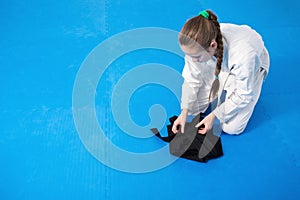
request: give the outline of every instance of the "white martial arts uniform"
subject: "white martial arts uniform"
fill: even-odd
[[[241,26],[237,25],[220,23],[223,40],[224,50],[222,68],[219,75],[220,87],[218,94],[219,97],[218,106],[212,111],[220,121],[222,126],[223,131],[229,134],[239,134],[244,130],[253,112],[255,106],[259,98],[263,81],[269,69],[269,56],[262,39],[260,35],[248,26],[244,25]],[[182,89],[181,109],[188,109],[188,115],[195,115],[206,110],[209,105],[209,94],[214,77],[214,72],[216,64],[215,57],[204,63],[199,63],[193,62],[192,58],[186,55],[185,58],[185,65],[182,74],[184,81]],[[226,90],[226,95],[223,101],[219,98]]]

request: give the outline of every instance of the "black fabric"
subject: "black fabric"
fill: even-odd
[[[172,155],[196,161],[202,162],[206,162],[211,159],[219,157],[223,155],[223,151],[220,137],[214,135],[212,129],[205,134],[198,134],[198,129],[194,126],[203,119],[202,113],[194,117],[191,122],[187,122],[185,126],[185,130],[183,134],[180,131],[180,127],[178,127],[178,133],[174,134],[172,131],[172,127],[174,123],[178,116],[174,116],[169,119],[170,123],[171,124],[167,125],[168,135],[167,137],[162,137],[156,128],[150,130],[158,137],[164,141],[170,143],[169,148]]]

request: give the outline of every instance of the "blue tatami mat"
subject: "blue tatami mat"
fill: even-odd
[[[0,1],[0,92],[0,199],[87,199],[254,199],[300,199],[300,136],[299,132],[300,110],[299,80],[300,64],[298,47],[300,31],[299,1],[244,1],[230,0],[226,1],[206,0],[201,1],[159,0],[146,1],[130,0],[107,0],[39,1],[35,0],[21,1]],[[182,80],[180,76],[183,66],[182,52],[177,52],[178,48],[176,34],[188,18],[193,16],[203,9],[212,9],[219,17],[219,21],[250,25],[262,35],[271,57],[270,72],[264,84],[260,99],[245,132],[239,136],[221,135],[224,153],[223,157],[202,163],[172,157],[168,153],[166,144],[151,135],[149,126],[156,126],[166,135],[167,118],[180,113],[179,99]],[[163,39],[154,39],[166,33]],[[143,33],[129,32],[137,29]],[[100,65],[107,61],[107,66]]]

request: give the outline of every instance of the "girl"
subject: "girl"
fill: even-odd
[[[181,131],[183,134],[187,116],[191,115],[194,116],[200,113],[204,113],[212,101],[216,99],[217,105],[196,127],[203,125],[206,127],[198,131],[203,135],[211,128],[216,118],[220,121],[221,125],[223,131],[229,134],[239,134],[243,132],[251,116],[260,95],[263,81],[267,74],[269,69],[269,56],[262,39],[260,35],[248,26],[244,25],[239,25],[219,23],[215,14],[210,10],[199,12],[199,15],[187,21],[181,30],[179,36],[179,42],[181,48],[185,54],[185,65],[182,74],[184,81],[182,86],[181,113],[175,122],[172,128],[173,133],[177,133],[177,127],[181,124]]]

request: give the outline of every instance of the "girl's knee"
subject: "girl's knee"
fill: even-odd
[[[244,131],[245,127],[246,126],[236,126],[223,124],[222,129],[225,133],[232,135],[239,135]]]

